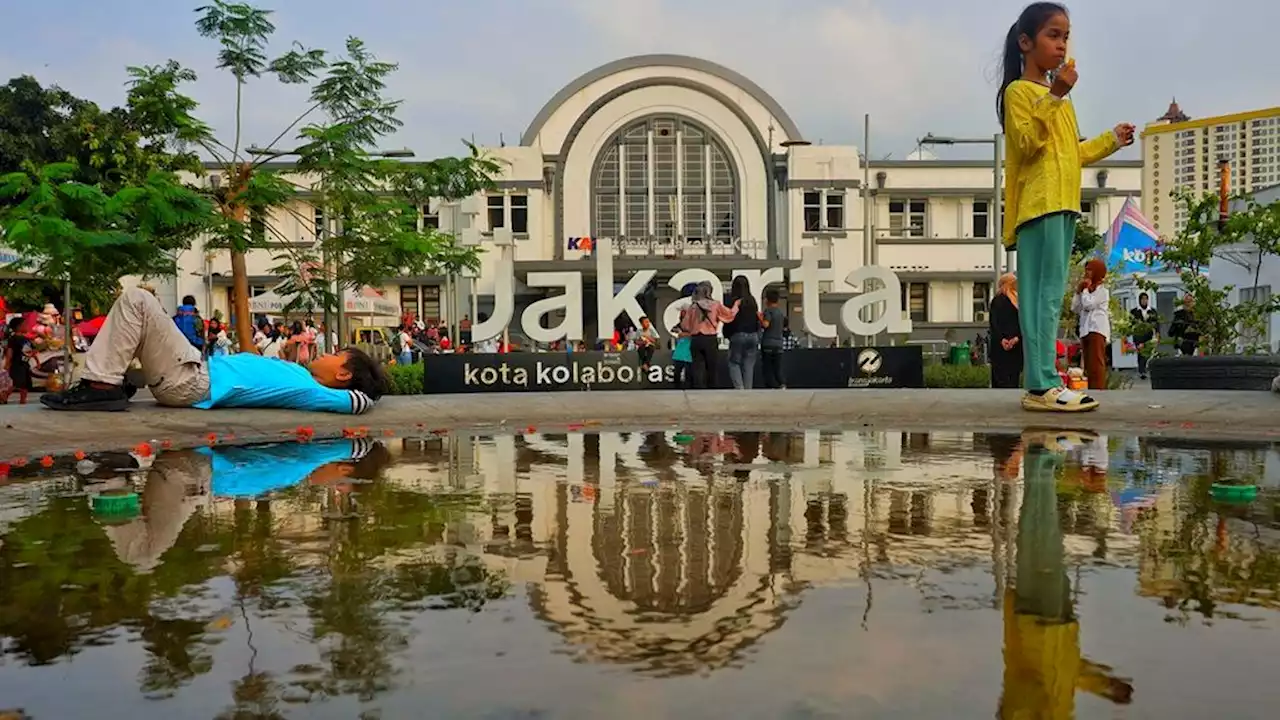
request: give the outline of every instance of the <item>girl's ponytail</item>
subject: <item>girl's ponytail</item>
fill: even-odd
[[[1004,124],[1004,94],[1009,85],[1021,77],[1023,70],[1023,55],[1018,41],[1021,34],[1019,23],[1015,22],[1009,29],[1004,45],[1002,64],[1002,79],[996,96],[996,109],[999,122],[1003,130]]]

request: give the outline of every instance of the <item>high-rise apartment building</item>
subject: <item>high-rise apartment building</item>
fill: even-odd
[[[1143,211],[1162,235],[1175,234],[1186,223],[1186,209],[1171,195],[1180,190],[1188,190],[1197,195],[1217,191],[1219,182],[1218,167],[1221,159],[1230,163],[1231,192],[1251,192],[1280,183],[1280,107],[1276,107],[1208,118],[1192,119],[1181,110],[1175,100],[1163,116],[1145,127],[1142,134],[1143,172]]]

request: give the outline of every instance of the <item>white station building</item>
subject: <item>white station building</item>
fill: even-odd
[[[482,271],[475,280],[476,304],[466,298],[459,306],[484,313],[491,304],[499,258],[509,252],[516,276],[516,319],[526,304],[556,291],[524,286],[528,272],[583,271],[585,297],[592,299],[594,282],[622,283],[635,269],[656,269],[659,306],[677,296],[665,283],[678,270],[694,267],[710,270],[727,283],[735,271],[798,266],[803,247],[816,246],[833,279],[821,283],[823,319],[834,323],[840,305],[855,291],[842,278],[867,262],[895,270],[902,283],[902,308],[913,320],[915,340],[937,340],[953,329],[956,339],[969,339],[984,330],[994,271],[993,167],[990,160],[938,160],[921,149],[904,160],[866,161],[856,146],[812,145],[799,126],[768,92],[735,71],[701,59],[676,55],[649,55],[616,60],[574,79],[537,111],[517,146],[486,149],[505,168],[496,192],[459,203],[423,208],[423,222],[458,232],[484,249]],[[187,293],[226,315],[229,307],[230,263],[226,253],[206,253],[200,247],[182,256],[180,274],[157,294],[168,305]],[[1083,211],[1099,229],[1107,227],[1127,196],[1139,196],[1142,183],[1141,161],[1109,161],[1083,171]],[[389,300],[425,319],[442,317],[443,276],[388,277],[383,288]],[[269,218],[275,235],[311,244],[317,235],[311,208],[296,208]],[[595,263],[582,238],[614,238],[614,279],[595,278]],[[254,251],[248,262],[253,292],[264,292],[278,281],[270,275],[275,251]],[[782,285],[794,328],[799,334],[799,292]],[[871,256],[864,245],[864,197],[870,199]],[[586,335],[594,338],[593,303],[587,302]]]

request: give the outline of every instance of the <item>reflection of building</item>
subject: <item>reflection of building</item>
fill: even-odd
[[[872,260],[864,256],[864,183],[875,197],[870,212],[877,263],[897,271],[904,282],[901,298],[921,337],[940,337],[948,328],[985,329],[993,260],[994,203],[990,161],[943,161],[919,150],[900,160],[865,161],[857,147],[813,144],[779,103],[760,86],[732,70],[701,59],[675,55],[653,55],[619,59],[581,75],[555,94],[535,115],[516,146],[485,148],[506,167],[495,192],[456,204],[423,207],[419,223],[459,232],[485,249],[478,286],[481,310],[488,310],[499,262],[505,252],[514,264],[519,299],[516,310],[551,291],[526,284],[532,272],[583,271],[584,297],[593,298],[596,285],[611,287],[637,269],[656,269],[660,305],[676,296],[666,283],[679,270],[702,268],[724,281],[735,272],[795,267],[804,248],[813,248],[834,273],[820,283],[826,320],[833,321],[837,304],[852,292],[843,277]],[[1125,196],[1139,193],[1140,164],[1132,161],[1108,161],[1083,173],[1084,213],[1099,228],[1109,224]],[[441,316],[443,277],[388,277],[387,294],[404,308],[429,318]],[[312,243],[325,219],[300,201],[298,207],[263,219],[278,246]],[[187,293],[204,298],[205,255],[199,250],[183,254],[176,287],[158,293],[166,303]],[[595,264],[585,260],[599,237],[617,239],[615,278],[597,278]],[[247,264],[257,291],[272,285],[277,249],[251,252]],[[210,255],[215,309],[225,310],[231,269],[225,252]],[[594,329],[594,311],[587,309],[586,331]]]
[[[1016,485],[1004,485],[994,494],[988,454],[968,434],[812,433],[738,434],[738,446],[757,440],[762,450],[751,479],[742,484],[730,468],[691,467],[663,433],[471,438],[463,437],[426,450],[407,448],[390,472],[390,480],[444,491],[452,474],[472,478],[469,490],[484,490],[490,508],[457,533],[515,582],[527,584],[533,609],[585,656],[675,675],[731,664],[744,649],[779,626],[805,587],[876,577],[964,567],[988,567],[1007,552],[1020,495]],[[1068,536],[1068,558],[1087,558],[1096,545],[1089,537]],[[978,597],[946,600],[986,606],[996,595],[982,587]],[[922,601],[931,599],[932,589],[922,586]]]

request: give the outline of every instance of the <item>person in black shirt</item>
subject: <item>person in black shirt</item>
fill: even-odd
[[[750,291],[749,283],[746,277],[738,276],[732,281],[729,305],[740,302],[739,311],[734,319],[724,324],[723,329],[724,335],[729,342],[729,359],[728,363],[730,378],[735,389],[752,389],[756,362],[759,354],[761,322],[758,304]]]
[[[1159,335],[1160,327],[1160,321],[1158,311],[1149,306],[1149,295],[1145,292],[1141,292],[1138,299],[1138,307],[1133,308],[1130,312],[1132,318],[1136,324],[1132,338],[1138,357],[1137,361],[1140,378],[1147,379],[1147,373],[1148,353],[1144,351],[1144,346]]]
[[[1187,293],[1183,297],[1184,307],[1174,313],[1168,334],[1173,338],[1180,353],[1185,356],[1194,355],[1197,347],[1200,335],[1194,313],[1194,297]]]
[[[19,393],[19,403],[25,405],[32,385],[30,365],[25,353],[28,343],[26,336],[21,333],[24,318],[20,316],[12,319],[9,323],[3,346],[0,350],[0,371],[6,371],[9,381],[7,389],[0,389],[0,404],[7,404],[9,395],[13,390]]]
[[[1024,359],[1018,308],[1016,276],[1010,272],[1000,277],[996,295],[992,299],[990,311],[990,332],[989,353],[991,372],[991,383],[993,388],[1019,388]]]

